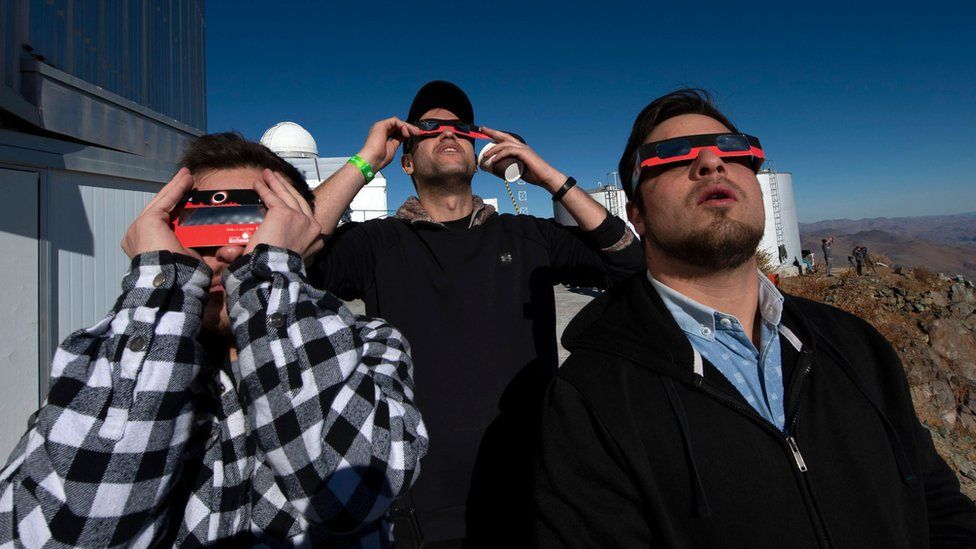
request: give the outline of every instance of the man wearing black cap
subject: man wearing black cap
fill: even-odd
[[[453,84],[436,80],[419,89],[405,121],[392,117],[374,124],[360,153],[316,190],[316,215],[326,234],[332,234],[342,213],[373,172],[388,165],[403,142],[402,169],[412,177],[418,196],[409,198],[392,218],[345,225],[330,238],[309,276],[344,299],[362,298],[369,314],[382,317],[403,331],[411,345],[416,368],[417,400],[430,432],[430,449],[408,504],[415,509],[428,547],[457,545],[465,538],[467,546],[507,546],[530,537],[532,454],[539,437],[535,422],[543,390],[557,366],[553,284],[562,282],[604,288],[644,268],[639,244],[623,221],[613,216],[515,136],[476,125],[472,105],[463,91]],[[527,216],[501,215],[472,193],[471,183],[476,167],[473,133],[488,135],[496,144],[484,166],[514,157],[524,164],[523,180],[548,189],[578,221],[579,229],[568,229],[549,220]],[[396,528],[399,544],[406,529]]]

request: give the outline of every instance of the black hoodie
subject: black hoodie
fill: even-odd
[[[428,429],[431,449],[422,462],[422,473],[410,493],[410,504],[416,509],[427,542],[467,537],[468,543],[495,547],[510,536],[531,537],[531,480],[537,435],[536,423],[545,389],[557,366],[556,317],[553,286],[557,281],[604,287],[644,269],[641,247],[621,219],[609,215],[599,227],[589,232],[576,231],[546,220],[524,215],[499,215],[477,197],[470,221],[434,223],[416,198],[409,199],[398,211],[396,217],[343,226],[308,272],[311,280],[345,299],[363,298],[367,314],[384,318],[406,334],[415,366],[416,400]]]
[[[543,416],[543,438],[536,477],[537,535],[542,547],[762,547],[821,548],[976,547],[976,515],[973,503],[960,492],[957,479],[935,451],[930,437],[914,413],[904,371],[892,347],[870,325],[854,316],[822,304],[786,295],[783,322],[803,343],[799,352],[785,338],[782,343],[787,418],[785,434],[757,414],[714,366],[705,360],[703,375],[694,374],[692,347],[643,273],[594,300],[569,324],[562,341],[572,353],[549,389]]]

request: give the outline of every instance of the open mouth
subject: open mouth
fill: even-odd
[[[698,205],[721,205],[730,204],[736,202],[737,200],[732,189],[723,185],[713,185],[705,189],[699,196]]]
[[[216,277],[212,279],[210,288],[208,289],[209,293],[225,293],[225,289],[222,284],[222,277]]]

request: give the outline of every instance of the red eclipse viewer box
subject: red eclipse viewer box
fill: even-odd
[[[214,247],[233,245],[245,246],[249,241],[251,236],[263,220],[267,209],[254,190],[217,190],[215,191],[191,191],[185,195],[182,204],[171,216],[171,224],[178,240],[187,248]]]

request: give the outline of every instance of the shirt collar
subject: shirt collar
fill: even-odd
[[[714,339],[716,318],[726,317],[735,318],[694,300],[655,279],[648,270],[647,277],[682,330],[690,334],[708,339]],[[782,318],[784,297],[765,275],[757,270],[759,290],[759,312],[762,319],[773,326],[778,327]]]
[[[429,214],[425,209],[418,198],[414,196],[410,196],[398,209],[394,216],[411,224],[416,223],[426,223],[436,225],[443,227],[442,223],[433,221]],[[469,227],[475,227],[483,224],[492,214],[496,213],[495,207],[489,204],[484,203],[483,199],[479,196],[473,194],[473,210],[471,216],[471,221]]]

